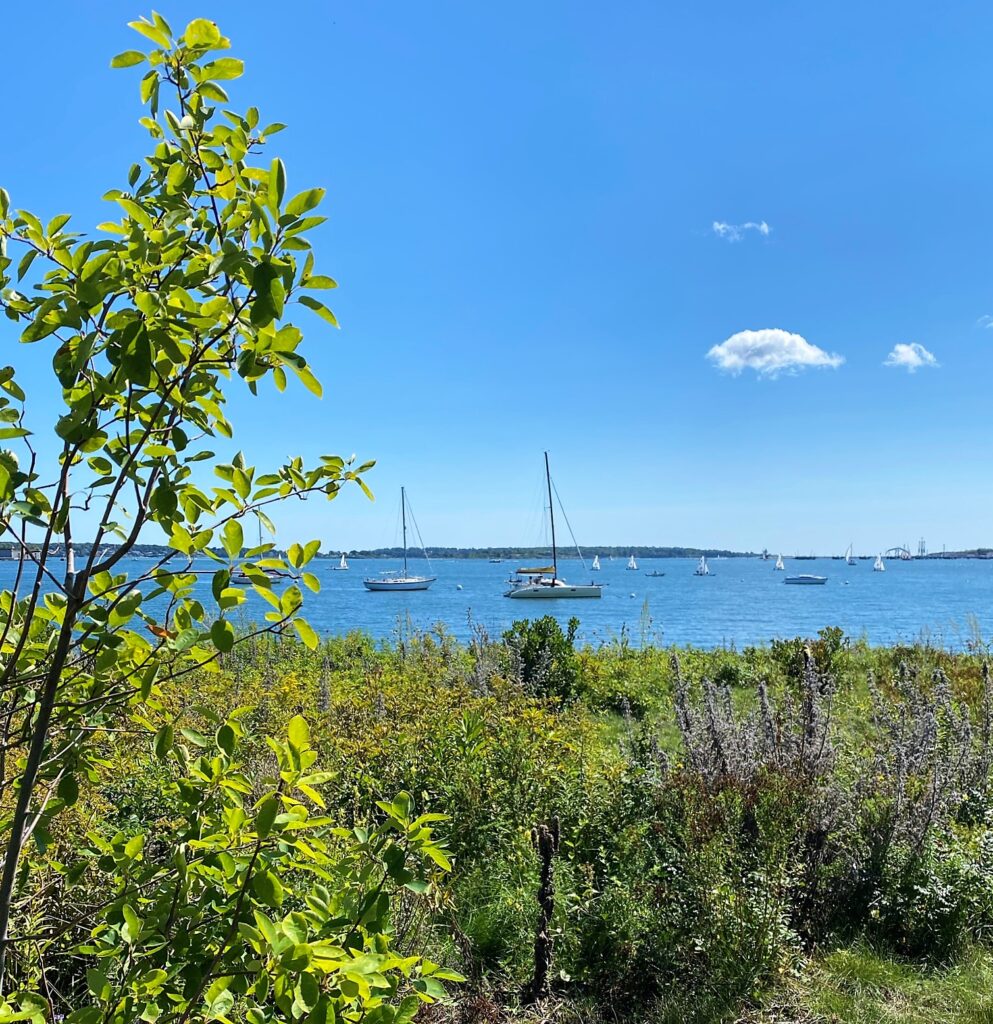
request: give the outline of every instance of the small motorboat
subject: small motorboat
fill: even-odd
[[[788,576],[784,579],[784,583],[788,584],[803,585],[824,585],[827,581],[828,577],[810,574],[798,574],[800,575]]]
[[[661,572],[656,570],[654,571],[645,573],[645,576],[651,578],[660,578],[665,576],[665,572]]]

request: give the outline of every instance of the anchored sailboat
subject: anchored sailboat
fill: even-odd
[[[505,597],[517,599],[568,598],[600,598],[602,594],[602,587],[592,583],[588,585],[570,585],[558,578],[553,493],[547,450],[544,454],[549,507],[548,505],[551,532],[552,566],[518,568],[515,576],[510,581],[510,589],[504,593]]]
[[[785,567],[781,553],[777,558],[774,568],[774,570],[779,571],[784,571]]]
[[[427,590],[437,577],[420,576],[409,574],[407,562],[407,524],[406,520],[407,504],[405,493],[405,488],[401,487],[401,507],[403,542],[403,572],[399,573],[393,570],[389,570],[381,574],[379,578],[375,579],[368,578],[363,580],[364,586],[371,591],[399,591]],[[428,556],[421,542],[422,550],[426,561]]]
[[[637,570],[638,567],[633,552],[630,557],[626,566],[626,570]]]
[[[707,576],[711,574],[705,556],[701,556],[698,566],[694,571],[694,575],[699,576]]]

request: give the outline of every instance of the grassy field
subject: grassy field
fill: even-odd
[[[506,636],[460,645],[439,631],[382,646],[359,634],[328,641],[315,653],[292,641],[251,640],[165,699],[147,723],[150,732],[167,721],[201,744],[233,713],[247,734],[248,764],[261,775],[271,754],[264,741],[299,713],[309,720],[328,817],[347,831],[376,824],[378,803],[408,792],[419,809],[439,813],[451,870],[397,894],[391,929],[399,950],[443,964],[468,980],[450,986],[451,1000],[424,1006],[418,1019],[467,1023],[510,1019],[572,1021],[993,1021],[993,959],[983,942],[993,919],[993,831],[990,826],[991,700],[982,651],[953,655],[927,646],[875,650],[827,629],[819,637],[740,651],[607,647],[580,650],[551,619],[518,626]],[[165,837],[173,826],[169,766],[152,755],[148,735],[107,735],[104,772],[78,800],[46,855],[60,857],[87,832],[125,836],[150,824]],[[532,833],[542,823],[558,833],[558,848],[546,857],[555,892],[544,945],[536,954],[542,864]],[[537,959],[548,983],[532,993]]]

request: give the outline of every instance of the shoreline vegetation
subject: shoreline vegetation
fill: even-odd
[[[671,546],[620,546],[587,547],[587,561],[597,554],[603,559],[626,559],[633,553],[640,559],[697,559],[702,556],[712,559],[762,558],[761,552],[724,549]],[[545,547],[426,547],[430,559],[460,559],[514,561],[532,561],[549,557],[549,549]],[[403,547],[384,547],[373,549],[347,549],[329,548],[314,555],[317,560],[337,559],[343,553],[350,559],[394,559],[402,556]],[[914,555],[913,560],[960,559],[993,560],[993,548],[979,548]],[[138,543],[129,548],[128,555],[135,558],[158,559],[177,554],[169,545]],[[783,553],[786,560],[841,560],[841,555],[800,555]],[[92,549],[91,543],[77,542],[73,546],[76,557],[88,557]],[[580,561],[576,552],[567,549],[558,553],[559,561]],[[0,548],[0,561],[16,559],[16,548]],[[64,556],[63,546],[55,545],[50,553],[55,558]],[[287,552],[274,546],[270,551],[273,556],[284,557]],[[28,542],[25,548],[36,554],[40,546]],[[104,549],[109,553],[116,551],[116,545],[105,545]],[[224,557],[223,548],[211,548],[214,553]],[[859,560],[871,560],[872,555],[858,555]]]
[[[324,641],[313,651],[292,637],[250,636],[146,709],[142,728],[99,735],[87,778],[32,862],[37,899],[26,899],[16,928],[49,936],[18,968],[37,980],[45,971],[69,1005],[94,980],[88,907],[104,899],[102,872],[126,851],[165,872],[184,825],[183,799],[191,771],[217,775],[217,763],[239,765],[252,803],[259,783],[287,756],[275,738],[290,733],[305,750],[313,831],[293,834],[323,865],[318,876],[351,879],[350,908],[375,907],[396,956],[422,958],[446,983],[428,986],[417,1020],[457,1024],[540,1021],[776,1022],[985,1021],[993,1016],[993,955],[985,942],[993,925],[993,693],[984,648],[956,655],[924,645],[874,648],[834,630],[742,651],[576,644],[577,621],[564,630],[548,617],[515,623],[503,636],[458,643],[441,628],[380,643],[358,632]],[[355,839],[415,812],[428,815],[435,838],[426,869],[396,860],[394,872],[348,875]],[[260,892],[275,925],[310,912],[315,875],[299,852]],[[170,889],[147,893],[137,888],[124,912],[150,929]],[[239,1020],[252,1001],[233,980],[225,1017]],[[225,853],[207,843],[205,863],[223,869]],[[102,979],[126,962],[102,961]],[[285,814],[267,827],[294,828]],[[75,888],[59,881],[76,871]]]

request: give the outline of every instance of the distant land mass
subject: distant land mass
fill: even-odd
[[[761,558],[761,552],[724,549],[671,546],[622,546],[608,545],[599,548],[590,546],[585,549],[585,557],[591,559],[595,553],[603,560],[614,558],[626,560],[631,554],[640,559],[665,558]],[[433,547],[426,548],[429,559],[489,559],[524,562],[550,559],[549,547],[522,547],[504,546],[478,547]],[[331,549],[318,553],[318,558],[338,558],[343,551],[348,558],[393,559],[403,557],[401,546],[371,549]],[[993,548],[979,548],[927,553],[913,558],[936,559],[993,559]],[[140,559],[159,560],[174,550],[165,545],[147,543],[135,545],[130,555]],[[0,560],[17,559],[17,545],[1,544]],[[74,545],[77,559],[88,557],[92,548],[91,543],[81,542]],[[783,553],[786,559],[840,559],[838,555],[797,556]],[[579,556],[574,549],[559,551],[559,560],[578,560]],[[63,545],[53,545],[51,554],[56,557],[64,556]],[[419,549],[408,549],[408,557],[418,557]],[[106,554],[116,550],[116,545],[103,545]],[[33,551],[39,551],[39,544],[29,543],[28,548]],[[284,549],[274,548],[271,553],[285,555]],[[226,557],[220,548],[215,548],[213,553]],[[874,556],[860,555],[863,560]]]

